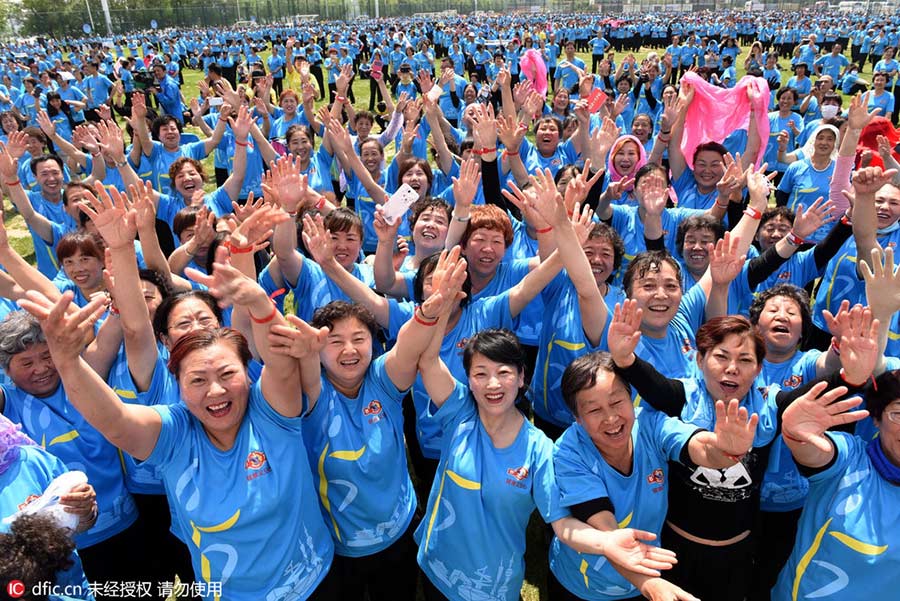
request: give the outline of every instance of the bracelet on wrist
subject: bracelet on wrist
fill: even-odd
[[[235,143],[237,146],[246,147],[250,144],[249,143],[245,141],[243,142],[236,139],[235,138]]]
[[[254,250],[254,246],[252,245],[244,247],[236,245],[229,240],[224,242],[224,246],[228,249],[231,254],[243,254],[252,253]]]
[[[839,374],[842,381],[850,387],[856,388],[860,388],[868,382],[868,378],[859,384],[850,382],[847,378],[847,376],[844,368],[841,368]],[[872,378],[873,383],[874,385],[874,378]]]
[[[519,150],[512,151],[508,149],[504,151],[504,156],[518,156],[519,154]]]
[[[269,299],[272,303],[272,310],[266,317],[262,318],[257,318],[248,310],[248,314],[253,322],[260,325],[268,323],[272,321],[276,316],[278,312],[278,309],[273,299]]]
[[[835,355],[839,357],[841,353],[840,348],[840,344],[836,338],[832,338],[830,349]]]
[[[540,229],[535,229],[535,233],[538,234],[546,234],[552,231],[553,227],[552,226],[548,226],[548,227]]]
[[[743,213],[752,219],[756,220],[760,220],[762,216],[762,212],[751,206],[749,206],[744,209]]]
[[[453,219],[458,222],[463,223],[467,223],[471,220],[471,216],[460,217],[455,214],[453,214]]]
[[[731,460],[735,462],[735,464],[740,463],[744,455],[734,455],[727,453],[723,452],[724,456]]]
[[[13,187],[21,184],[20,179],[17,179],[12,182],[6,182],[6,185],[9,187]]]
[[[804,239],[796,234],[791,229],[785,237],[786,242],[791,246],[798,247],[805,243]]]
[[[433,326],[437,324],[439,320],[439,317],[433,318],[427,317],[419,304],[414,311],[414,320],[418,323],[424,326]]]

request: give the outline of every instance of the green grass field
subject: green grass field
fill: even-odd
[[[546,584],[547,566],[546,528],[538,517],[533,516],[528,529],[528,547],[526,555],[526,581],[522,590],[522,598],[526,601],[537,601],[547,598]],[[13,247],[24,257],[29,260],[33,259],[34,253],[31,238],[21,216],[13,212],[9,199],[3,198],[4,220]],[[185,84],[182,88],[185,99],[189,99],[197,95],[197,84],[203,77],[202,71],[193,71],[189,70],[184,73]],[[358,77],[354,82],[353,87],[357,102],[357,108],[363,108],[367,106],[369,82]],[[743,59],[749,48],[744,46],[737,62],[738,77],[744,76]],[[213,173],[212,156],[204,161],[209,175]],[[635,56],[639,61],[645,58],[651,50],[643,50]],[[589,67],[591,58],[589,54],[579,53]],[[187,126],[187,131],[199,132],[192,126]],[[262,59],[266,59],[269,53],[262,53]],[[782,60],[782,66],[788,65],[788,60]],[[619,53],[618,60],[622,59],[625,53]],[[209,191],[215,186],[208,182]],[[785,81],[791,75],[786,71]],[[389,159],[393,151],[389,149]]]

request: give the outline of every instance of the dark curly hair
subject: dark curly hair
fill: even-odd
[[[53,518],[46,515],[36,514],[19,516],[12,524],[8,533],[0,533],[0,581],[6,582],[15,579],[22,581],[26,591],[24,599],[35,600],[44,600],[47,596],[30,594],[34,585],[43,582],[55,583],[57,573],[69,569],[74,563],[72,556],[75,546],[69,530],[60,526]]]

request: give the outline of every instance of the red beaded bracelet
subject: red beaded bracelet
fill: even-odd
[[[16,179],[15,181],[11,182],[6,182],[6,185],[9,187],[13,187],[21,184],[20,179]]]
[[[238,140],[235,140],[235,143],[237,146],[246,147],[250,144],[247,142],[242,142]]]
[[[549,227],[541,229],[537,229],[534,231],[538,234],[545,234],[550,232],[554,229],[553,228],[552,226],[547,226]]]

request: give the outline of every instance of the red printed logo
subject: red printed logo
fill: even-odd
[[[508,468],[507,473],[518,481],[521,481],[527,478],[529,471],[527,467],[523,466],[518,468]]]
[[[372,400],[363,410],[364,416],[374,416],[379,414],[382,410],[382,404],[377,400]]]
[[[797,374],[793,374],[783,382],[784,387],[789,388],[797,388],[803,383],[803,379],[801,375]]]
[[[19,580],[12,580],[8,582],[6,588],[7,594],[12,598],[17,599],[23,597],[25,593],[25,586],[23,582]]]
[[[647,476],[647,482],[652,485],[657,484],[662,484],[664,481],[664,471],[660,468],[656,468],[651,474]]]
[[[251,451],[248,456],[245,463],[245,469],[252,470],[257,470],[261,468],[266,462],[266,456],[263,452],[259,451]]]

